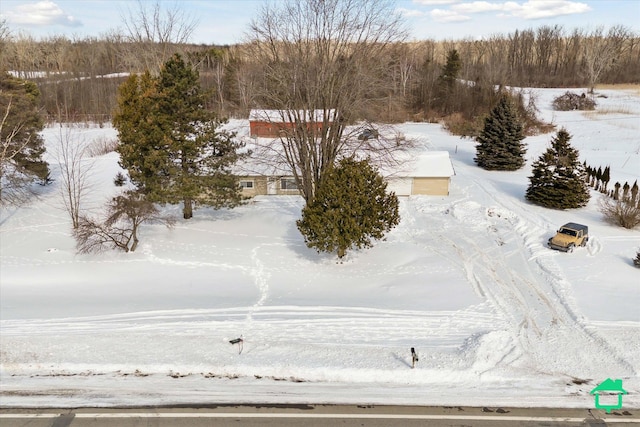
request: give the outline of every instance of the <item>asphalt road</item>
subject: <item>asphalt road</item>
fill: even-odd
[[[619,410],[607,415],[604,411],[583,409],[515,408],[428,407],[400,406],[301,405],[216,405],[207,407],[143,408],[130,408],[34,409],[0,408],[0,426],[5,427],[83,427],[87,426],[98,427],[201,427],[214,425],[218,427],[252,427],[256,426],[290,427],[303,425],[307,427],[323,427],[336,425],[349,427],[362,426],[380,427],[445,426],[477,426],[481,427],[520,426],[640,426],[640,410]]]

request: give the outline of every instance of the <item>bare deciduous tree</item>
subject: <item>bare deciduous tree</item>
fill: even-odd
[[[74,232],[78,253],[98,253],[110,248],[130,252],[135,251],[139,243],[138,232],[140,225],[146,222],[159,222],[170,228],[175,222],[173,218],[160,215],[156,207],[150,202],[144,199],[141,193],[134,191],[126,191],[110,200],[106,207],[106,217],[103,221],[86,216],[80,216],[79,226]]]
[[[163,9],[159,0],[151,4],[145,1],[137,0],[137,11],[128,10],[127,14],[121,15],[130,42],[136,45],[135,55],[142,63],[143,68],[157,74],[165,62],[175,53],[175,49],[188,42],[197,24],[197,20],[184,12],[176,1],[169,9]]]
[[[257,90],[260,107],[278,110],[282,121],[294,123],[293,127],[283,132],[279,140],[280,147],[267,147],[267,151],[279,152],[294,176],[307,203],[313,199],[317,186],[325,172],[346,152],[358,145],[357,130],[349,134],[347,124],[366,117],[369,111],[381,102],[384,109],[388,104],[389,84],[384,78],[388,64],[381,60],[392,43],[404,39],[405,33],[400,16],[394,10],[393,3],[386,0],[288,0],[265,5],[250,27],[250,42],[251,56],[264,67],[263,86]],[[381,138],[367,148],[389,153],[401,147],[394,141]]]
[[[78,228],[80,221],[81,204],[85,195],[89,191],[88,180],[93,164],[87,157],[86,152],[87,145],[81,139],[76,137],[70,127],[60,125],[60,131],[58,137],[58,145],[55,152],[60,170],[60,191],[64,207],[72,221],[72,225],[74,230]]]
[[[619,59],[624,48],[627,40],[632,37],[632,33],[624,27],[620,26],[613,26],[606,36],[602,27],[596,28],[592,33],[587,35],[583,45],[583,49],[584,71],[588,80],[590,91],[592,93],[602,74],[613,66],[615,62]]]
[[[7,56],[7,46],[9,43],[11,35],[6,19],[0,19],[0,67],[6,64],[5,59],[6,54]]]

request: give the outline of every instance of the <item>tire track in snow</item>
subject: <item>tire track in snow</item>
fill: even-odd
[[[425,357],[430,353],[448,352],[455,357],[465,358],[467,354],[460,354],[460,348],[464,346],[470,336],[482,334],[494,328],[496,324],[495,315],[483,305],[470,307],[466,310],[429,312],[348,307],[299,306],[270,306],[221,309],[173,310],[58,319],[7,320],[0,322],[4,339],[21,343],[38,342],[49,339],[60,341],[60,336],[72,341],[76,335],[80,341],[85,336],[94,337],[96,342],[106,336],[106,342],[112,345],[114,339],[124,342],[144,338],[150,347],[145,349],[145,353],[161,352],[169,337],[195,337],[204,336],[211,341],[212,335],[227,336],[242,330],[246,325],[249,314],[253,320],[249,333],[245,335],[245,349],[268,346],[282,348],[297,348],[306,345],[335,348],[378,348],[393,346],[417,347]],[[1,358],[10,358],[15,361],[26,360],[26,355],[21,353],[22,345],[7,345],[8,353]],[[166,338],[155,341],[153,336],[162,336]]]
[[[592,236],[591,238],[590,236],[588,243],[586,247],[588,252],[590,256],[594,256],[602,251],[602,245],[601,241],[596,237],[598,236]]]
[[[634,375],[636,371],[631,364],[621,358],[606,340],[589,330],[581,323],[562,292],[564,279],[550,257],[532,253],[543,246],[539,243],[541,232],[536,232],[535,223],[517,215],[504,206],[503,200],[497,200],[493,195],[497,193],[476,183],[473,187],[483,192],[499,205],[502,214],[492,218],[491,211],[464,201],[453,204],[452,210],[459,209],[465,217],[457,219],[463,223],[481,225],[472,233],[456,233],[456,241],[441,233],[437,239],[446,241],[455,248],[459,254],[468,277],[510,322],[514,342],[529,359],[536,371],[557,375],[563,374],[581,378],[606,373],[620,377]],[[508,354],[513,350],[509,348],[503,351]]]

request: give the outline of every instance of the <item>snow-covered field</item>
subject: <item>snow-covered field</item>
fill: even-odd
[[[264,195],[235,210],[197,210],[192,220],[179,220],[173,231],[156,224],[143,226],[140,249],[130,254],[77,255],[56,182],[42,189],[41,199],[24,208],[0,210],[0,406],[80,406],[229,402],[494,405],[594,407],[589,391],[606,378],[622,379],[626,391],[623,408],[640,408],[640,271],[631,263],[640,245],[640,232],[606,224],[597,208],[598,192],[583,210],[555,211],[531,205],[524,200],[531,164],[546,148],[554,133],[528,138],[527,167],[517,172],[487,172],[474,165],[474,141],[451,136],[433,124],[405,123],[398,130],[424,143],[425,149],[449,151],[455,171],[449,197],[415,196],[401,199],[401,223],[371,250],[350,253],[344,262],[307,248],[294,225],[302,207],[301,197]],[[591,166],[611,166],[612,183],[640,179],[640,93],[603,89],[596,114],[550,111],[551,100],[565,90],[535,90],[542,118],[569,129],[573,144]],[[86,208],[95,208],[117,191],[112,182],[118,168],[115,153],[92,159],[91,186]],[[587,247],[568,254],[548,250],[546,241],[562,223],[571,221],[588,224],[592,236]],[[77,128],[73,132],[83,142],[116,135],[113,129]],[[56,146],[59,130],[51,127],[44,132],[50,148]],[[421,359],[411,370],[410,348],[415,347]],[[243,351],[228,341],[243,336]],[[167,207],[180,218],[180,207]],[[58,165],[52,158],[55,179]]]

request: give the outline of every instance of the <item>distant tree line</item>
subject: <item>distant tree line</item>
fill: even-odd
[[[379,84],[365,88],[365,96],[378,101],[353,112],[361,119],[392,122],[410,118],[422,120],[438,119],[461,111],[470,118],[481,116],[474,106],[482,103],[482,97],[491,96],[495,85],[526,87],[593,87],[597,84],[640,83],[640,35],[622,26],[615,26],[605,32],[602,28],[566,30],[557,25],[492,36],[483,40],[462,40],[395,42],[387,44],[376,53],[380,71]],[[206,106],[222,116],[231,117],[246,117],[249,110],[256,105],[269,80],[264,78],[268,65],[255,56],[255,46],[244,44],[229,46],[195,45],[186,43],[186,36],[148,42],[142,35],[112,33],[97,37],[71,39],[61,36],[37,39],[25,34],[13,34],[4,26],[4,31],[0,31],[0,69],[9,70],[38,83],[42,96],[41,100],[49,119],[108,121],[116,105],[117,88],[127,76],[113,77],[121,73],[158,72],[160,65],[178,52],[199,72],[203,90],[209,94]],[[356,59],[344,57],[345,64]],[[467,87],[457,83],[467,81]]]

